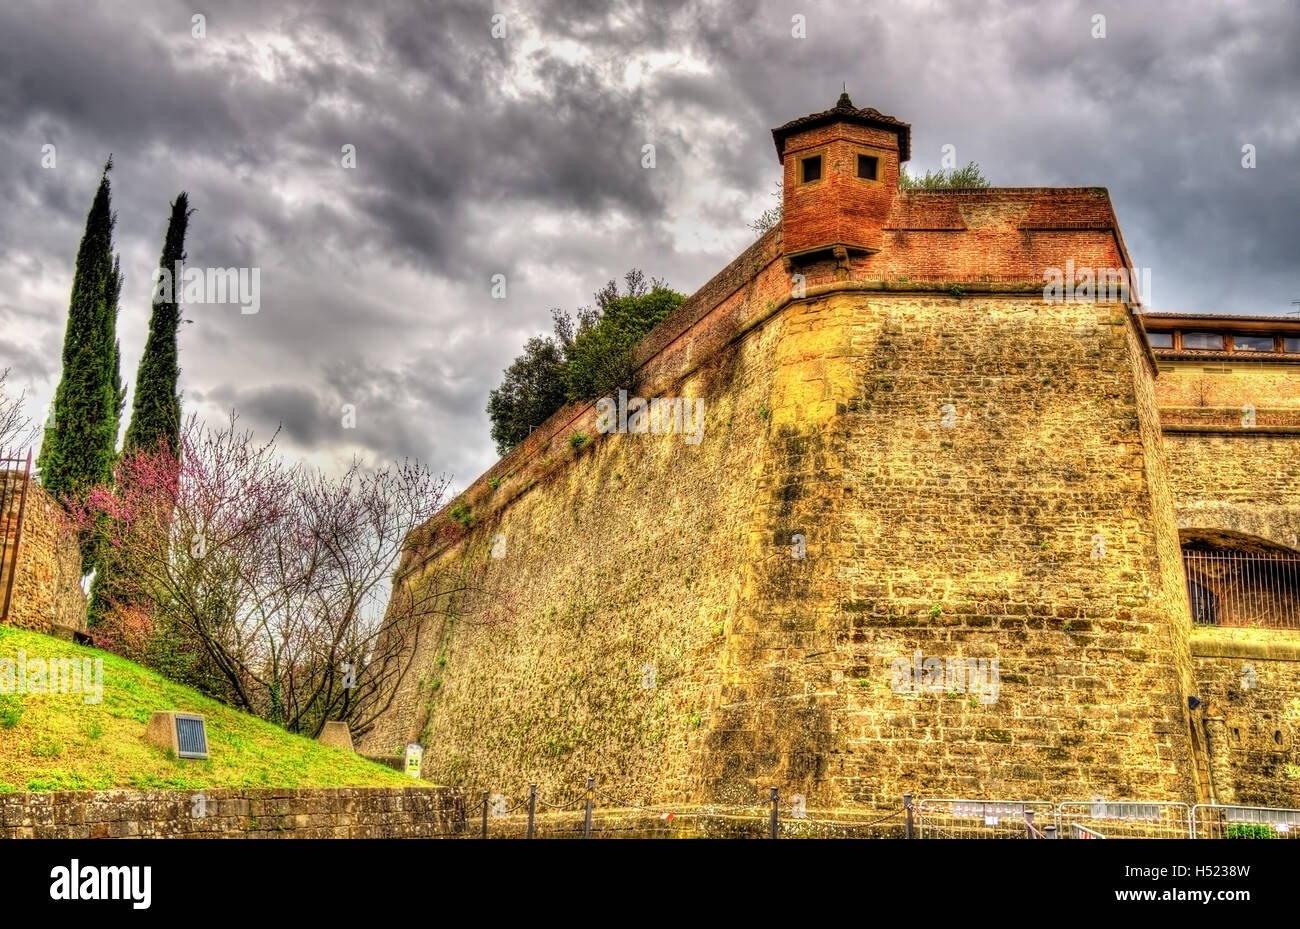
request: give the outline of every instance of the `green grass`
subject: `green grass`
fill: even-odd
[[[31,658],[103,658],[103,699],[98,704],[86,704],[82,694],[16,694],[0,696],[0,793],[29,790],[38,791],[126,788],[145,789],[191,789],[253,786],[271,787],[410,786],[411,778],[348,752],[323,745],[226,706],[133,663],[105,652],[24,630],[0,626],[0,658],[17,659],[20,648]],[[203,713],[206,719],[210,758],[206,761],[182,761],[144,741],[145,725],[156,709]]]

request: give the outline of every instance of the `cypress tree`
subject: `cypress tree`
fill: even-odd
[[[112,312],[114,335],[114,343],[111,374],[114,397],[114,425],[113,444],[115,448],[117,433],[125,403],[126,387],[121,381],[120,370],[120,341],[116,339],[116,322],[120,306],[120,296],[124,280],[120,264],[120,256],[115,256],[113,267],[106,290],[108,305]]]
[[[119,264],[113,256],[112,231],[116,221],[111,209],[109,174],[113,162],[109,157],[89,212],[77,257],[62,355],[62,375],[54,397],[52,422],[46,428],[38,460],[42,485],[59,499],[76,498],[94,486],[111,480],[124,391],[120,380],[116,326],[119,296],[123,280]],[[90,568],[88,545],[83,543],[83,569]]]
[[[181,192],[173,203],[158,267],[173,280],[170,294],[163,287],[156,290],[153,300],[149,331],[138,371],[131,418],[124,440],[124,452],[137,448],[152,450],[164,446],[175,454],[179,445],[181,410],[177,387],[179,374],[177,340],[180,317],[177,299],[181,282],[174,277],[177,267],[184,259],[184,244],[190,212],[186,192]]]
[[[180,317],[177,299],[181,282],[175,272],[184,258],[184,242],[190,212],[186,192],[181,192],[173,203],[158,266],[172,279],[172,288],[159,287],[155,290],[147,339],[138,370],[131,417],[123,443],[123,454],[134,450],[151,451],[165,448],[175,455],[179,453],[180,429],[180,401],[177,388],[179,374],[177,340]],[[122,580],[122,566],[108,546],[96,554],[97,570],[91,587],[87,620],[92,627],[100,625],[113,607],[131,599]]]

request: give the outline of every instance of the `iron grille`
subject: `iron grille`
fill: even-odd
[[[1200,624],[1221,626],[1300,629],[1300,557],[1225,551],[1183,550],[1183,558],[1193,621]]]

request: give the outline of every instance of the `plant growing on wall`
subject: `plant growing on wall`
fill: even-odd
[[[904,190],[921,189],[949,189],[972,188],[980,189],[991,187],[990,183],[983,175],[977,163],[972,161],[961,169],[941,170],[932,172],[928,170],[922,175],[911,175],[904,166],[899,173],[899,187]]]
[[[775,190],[771,195],[776,198],[776,205],[767,209],[754,221],[749,223],[749,227],[760,237],[782,222],[783,214],[783,203],[784,199],[783,182],[779,181],[775,183]]]

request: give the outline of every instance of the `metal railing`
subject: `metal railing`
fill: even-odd
[[[27,495],[31,477],[32,455],[30,449],[24,458],[16,453],[0,456],[0,624],[7,622],[18,563]]]
[[[1040,839],[1179,838],[1187,839],[1300,838],[1300,810],[1293,809],[1202,804],[1192,807],[1178,802],[1047,801],[928,798],[916,801],[907,793],[895,809],[856,807],[816,810],[808,806],[802,794],[787,794],[770,787],[765,803],[758,800],[747,806],[688,806],[673,804],[646,806],[619,798],[601,789],[592,777],[563,798],[547,799],[534,784],[511,802],[502,794],[483,790],[480,802],[465,805],[464,817],[449,831],[436,834],[448,838],[763,838]]]
[[[670,804],[648,806],[612,795],[599,787],[593,777],[580,789],[555,798],[545,797],[533,783],[524,794],[512,796],[483,790],[480,801],[467,805],[464,819],[454,831],[437,833],[438,838],[569,838],[573,839],[618,838],[915,838],[909,795],[901,806],[886,810],[864,807],[817,811],[807,806],[801,794],[782,795],[778,788],[769,788],[767,798],[747,805],[715,804],[692,805]]]
[[[1300,557],[1227,551],[1185,550],[1183,559],[1193,620],[1200,624],[1221,626],[1300,629]]]

